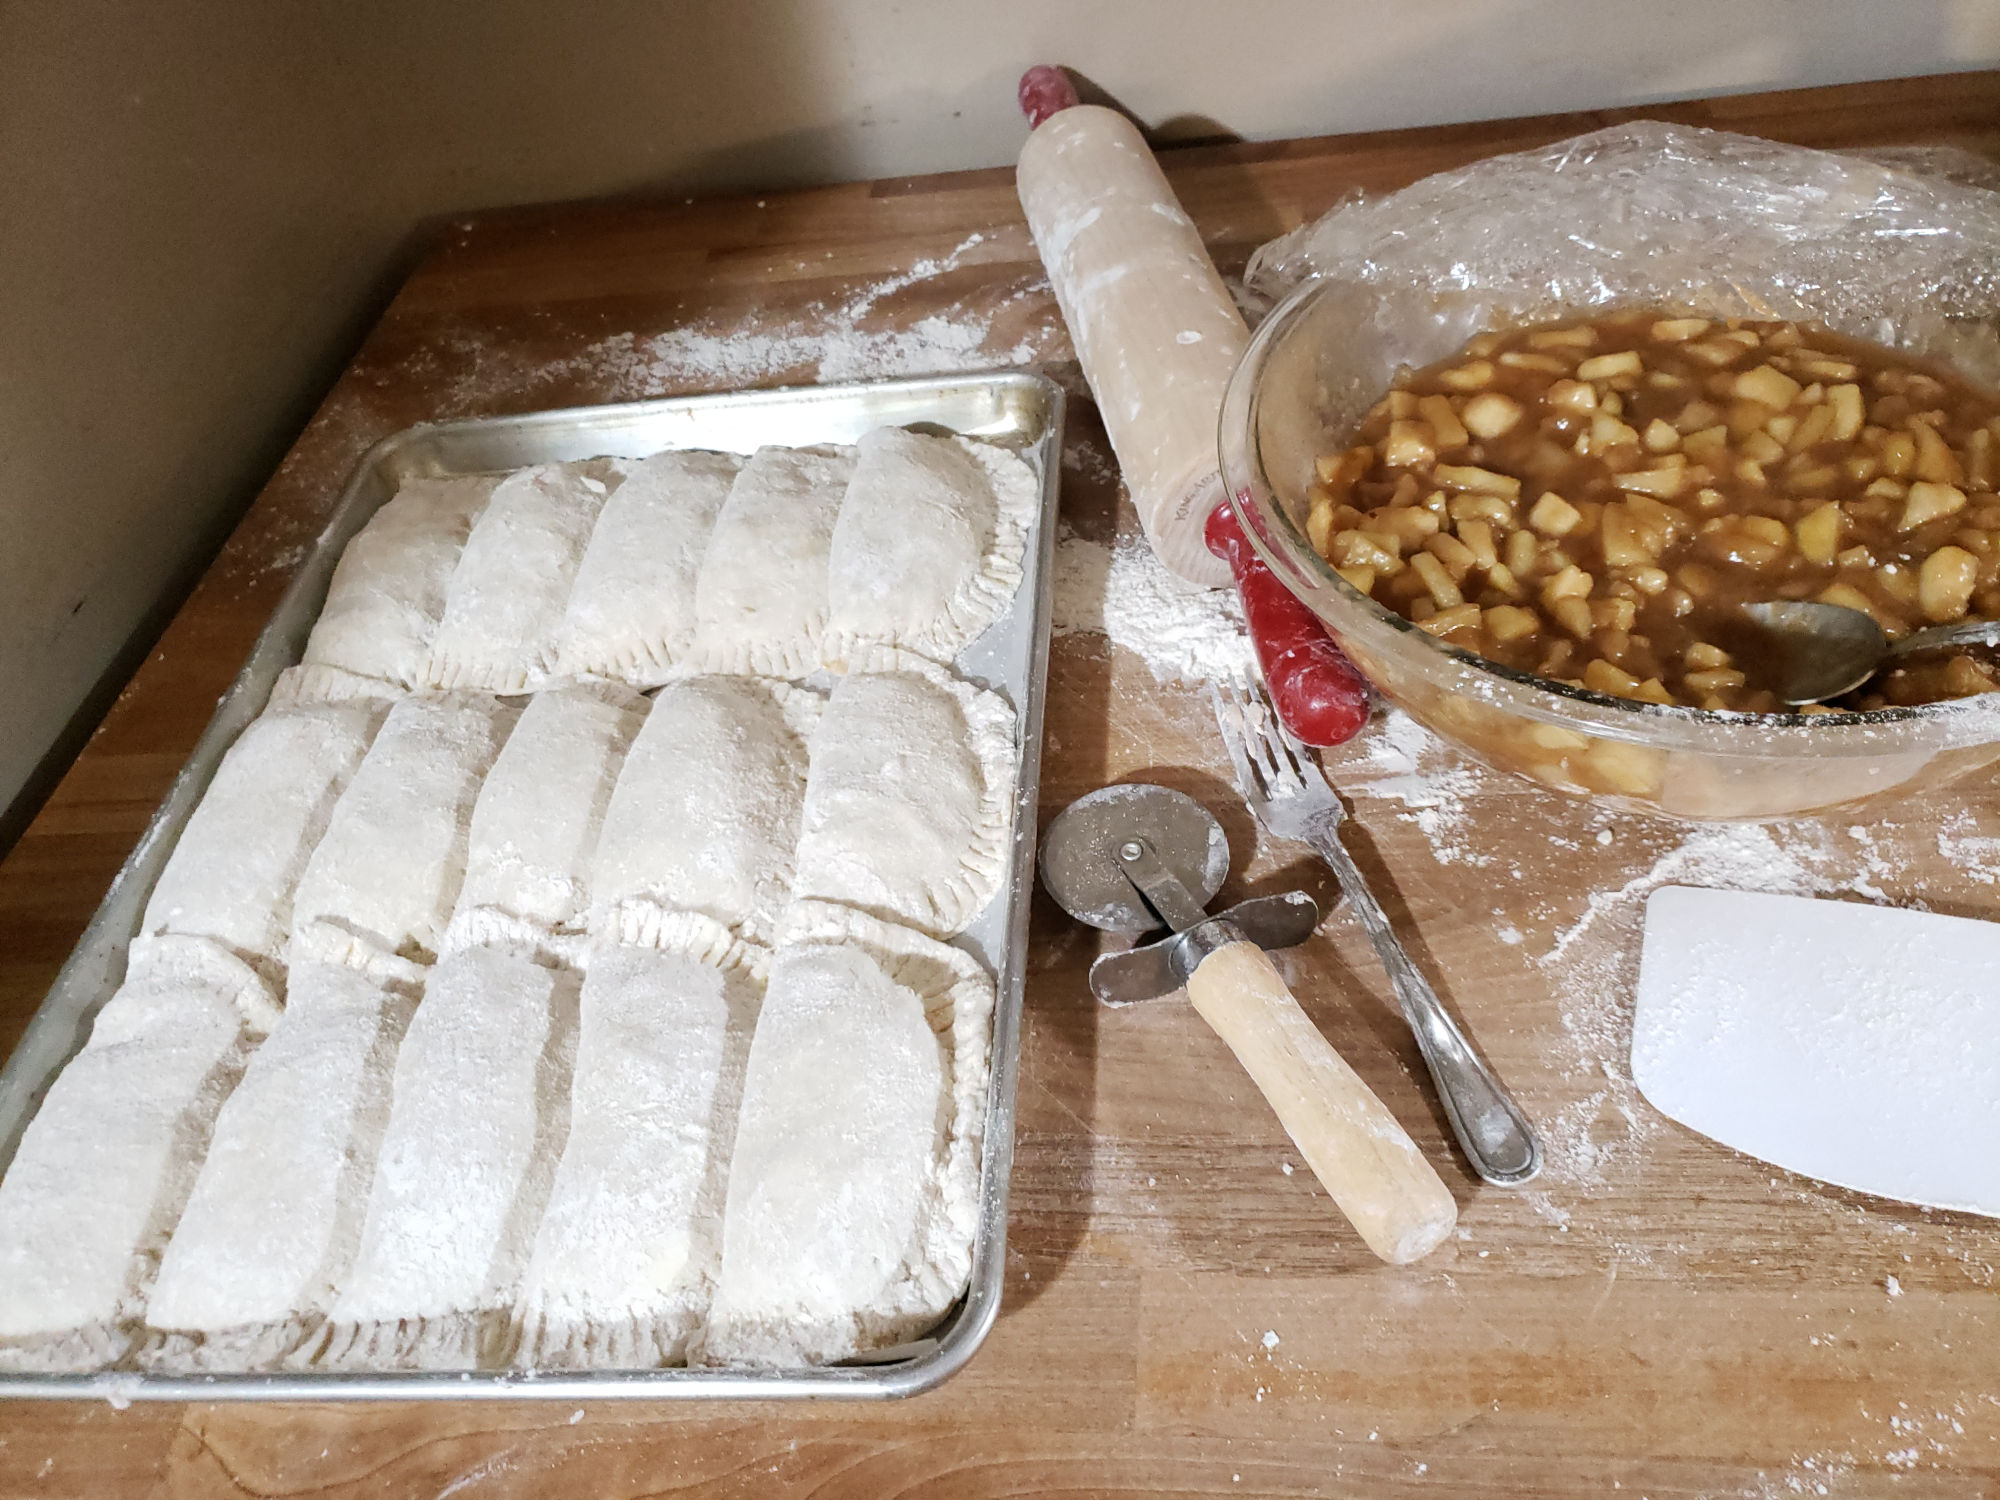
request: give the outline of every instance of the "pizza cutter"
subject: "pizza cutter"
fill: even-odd
[[[1167,927],[1167,936],[1097,958],[1089,975],[1093,992],[1104,1004],[1123,1005],[1185,991],[1194,1008],[1241,1062],[1318,1178],[1373,1252],[1393,1265],[1415,1261],[1440,1243],[1456,1224],[1456,1202],[1404,1129],[1306,1017],[1266,951],[1302,943],[1318,925],[1319,912],[1303,891],[1251,899],[1212,916],[1205,908],[1226,877],[1230,853],[1220,823],[1194,799],[1165,787],[1137,784],[1108,787],[1076,800],[1053,820],[1043,839],[1040,862],[1043,885],[1073,918],[1106,931],[1141,934]]]

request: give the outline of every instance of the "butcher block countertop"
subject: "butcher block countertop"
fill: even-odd
[[[1286,963],[1307,1009],[1439,1165],[1461,1205],[1457,1236],[1409,1269],[1378,1264],[1342,1221],[1223,1046],[1180,1001],[1107,1011],[1085,987],[1097,941],[1036,896],[1003,1312],[970,1367],[932,1394],[889,1405],[425,1404],[279,1407],[0,1403],[0,1496],[989,1495],[2000,1496],[2000,1224],[1869,1200],[1760,1167],[1665,1122],[1631,1088],[1625,1059],[1643,894],[1666,881],[1808,891],[2000,918],[2000,792],[1987,780],[1856,820],[1700,833],[1601,813],[1392,739],[1379,725],[1330,760],[1357,813],[1348,837],[1407,942],[1550,1141],[1547,1172],[1524,1192],[1482,1186],[1458,1159],[1365,936],[1343,906]],[[701,202],[626,202],[515,209],[449,222],[0,874],[0,1051],[11,1048],[368,445],[413,422],[732,388],[1022,363],[1050,371],[1072,392],[1062,503],[1072,561],[1136,531],[1014,196],[1007,169]],[[1157,681],[1146,656],[1078,630],[1054,642],[1041,816],[1111,780],[1160,779],[1215,807],[1238,854],[1231,888],[1331,887],[1294,849],[1260,845],[1231,789],[1204,697]],[[1167,171],[1229,274],[1257,243],[1318,214],[1340,197],[1633,116],[1619,112],[1172,152]],[[1636,112],[1831,148],[1943,140],[2000,152],[2000,73],[1718,99]]]

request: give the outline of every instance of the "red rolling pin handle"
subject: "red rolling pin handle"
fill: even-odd
[[[1059,68],[1046,65],[1036,65],[1023,74],[1018,87],[1017,96],[1020,108],[1032,127],[1038,126],[1051,116],[1081,102],[1072,80]]]
[[[1204,538],[1210,551],[1230,563],[1262,674],[1279,718],[1298,740],[1313,747],[1332,747],[1354,737],[1369,717],[1370,701],[1367,684],[1310,611],[1256,555],[1229,504],[1218,505],[1205,523]]]

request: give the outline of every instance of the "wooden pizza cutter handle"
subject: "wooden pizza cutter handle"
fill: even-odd
[[[1450,1191],[1396,1119],[1304,1014],[1267,953],[1253,942],[1238,939],[1214,948],[1201,958],[1186,984],[1194,1009],[1227,1044],[1259,1088],[1318,1179],[1373,1252],[1391,1265],[1414,1262],[1436,1247],[1456,1226],[1456,1205]]]

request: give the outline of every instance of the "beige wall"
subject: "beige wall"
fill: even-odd
[[[16,0],[0,6],[0,428],[0,802],[10,799],[138,633],[205,559],[282,451],[379,303],[411,224],[432,213],[522,201],[653,190],[705,192],[997,164],[1011,159],[1021,135],[1012,89],[1022,67],[1039,59],[1069,62],[1149,120],[1204,134],[1216,123],[1253,138],[1398,126],[1991,65],[2000,62],[2000,7],[1987,0],[1400,0],[1288,0],[1227,4],[1002,0],[746,0],[736,4],[231,0],[169,5]]]

